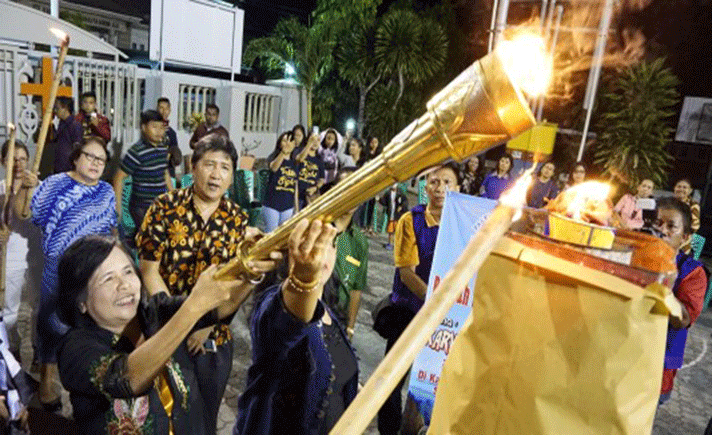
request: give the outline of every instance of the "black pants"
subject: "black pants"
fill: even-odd
[[[195,369],[199,387],[204,403],[204,417],[206,421],[205,427],[208,431],[207,434],[212,435],[216,434],[218,414],[221,402],[225,392],[232,366],[233,352],[233,345],[232,340],[230,340],[218,346],[215,352],[208,352],[194,356]]]
[[[401,392],[407,375],[401,379],[396,387],[391,393],[386,401],[380,409],[378,413],[378,428],[380,435],[397,435],[400,429],[402,422],[402,405]],[[416,314],[406,309],[401,309],[396,312],[390,312],[395,318],[389,320],[387,328],[388,332],[386,338],[386,354],[388,353]]]
[[[128,246],[134,249],[137,248],[135,240],[135,236],[140,228],[144,218],[149,206],[145,205],[141,205],[131,202],[129,205],[129,212],[133,221],[135,225],[135,230],[130,234],[125,235]]]

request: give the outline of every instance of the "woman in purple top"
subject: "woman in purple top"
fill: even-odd
[[[499,157],[497,169],[488,175],[483,182],[480,191],[482,197],[497,200],[505,190],[509,188],[513,181],[511,174],[511,170],[513,166],[513,158],[510,154],[506,153]]]

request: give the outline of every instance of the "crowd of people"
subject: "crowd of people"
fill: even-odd
[[[74,419],[81,433],[215,434],[219,408],[233,366],[233,341],[229,325],[236,311],[257,287],[249,317],[253,359],[238,406],[234,434],[328,433],[358,392],[359,363],[351,343],[362,293],[366,290],[370,239],[379,206],[387,223],[388,249],[393,251],[394,269],[392,290],[373,313],[374,329],[385,339],[387,353],[424,303],[444,202],[449,190],[496,200],[516,181],[513,156],[503,153],[488,174],[482,156],[474,156],[460,165],[450,162],[431,168],[423,174],[426,202],[409,208],[407,194],[398,183],[330,223],[303,220],[292,230],[286,252],[272,252],[249,263],[253,277],[216,278],[217,267],[239,256],[242,243],[250,243],[284,223],[319,196],[383,152],[378,136],[364,141],[331,128],[309,134],[302,124],[280,134],[266,162],[269,174],[257,229],[249,226],[248,213],[225,195],[234,179],[238,156],[227,130],[219,122],[219,107],[208,104],[204,120],[190,138],[192,185],[174,186],[175,168],[183,160],[175,131],[169,127],[170,101],[160,97],[155,109],[141,113],[141,139],[126,151],[113,178],[113,186],[102,180],[110,154],[111,126],[106,117],[96,112],[96,96],[90,92],[81,95],[80,113],[74,115],[72,98],[58,98],[54,110],[60,124],[54,136],[53,174],[42,179],[28,168],[29,152],[22,142],[16,142],[11,186],[0,183],[0,193],[12,199],[9,229],[2,240],[8,251],[0,359],[13,382],[0,385],[0,418],[22,431],[28,428],[26,407],[32,390],[18,376],[17,314],[23,288],[37,288],[36,329],[33,345],[40,380],[35,397],[48,413],[62,410],[60,387],[69,391]],[[689,254],[691,236],[699,227],[700,206],[691,198],[692,184],[686,179],[676,182],[673,198],[660,199],[651,207],[644,205],[656,189],[651,179],[643,179],[633,193],[625,193],[614,207],[616,227],[637,230],[651,229],[677,251],[680,273],[674,289],[685,318],[672,321],[660,402],[669,398],[675,373],[680,367],[688,328],[700,314],[708,279],[702,265]],[[539,165],[527,195],[528,207],[544,208],[562,192],[585,181],[586,168],[577,162],[563,184],[552,160]],[[377,414],[380,435],[403,433],[402,380]],[[126,212],[136,224],[135,234],[122,234],[119,223]],[[127,176],[132,177],[131,197],[124,201],[124,184]],[[8,141],[2,147],[2,162],[7,167]],[[41,279],[31,282],[34,269],[42,270]]]

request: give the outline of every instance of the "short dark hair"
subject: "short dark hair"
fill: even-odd
[[[74,102],[73,98],[69,97],[61,97],[61,96],[56,98],[56,104],[57,104],[64,108],[68,110],[70,114],[74,114]]]
[[[573,174],[576,170],[576,168],[580,166],[581,167],[585,170],[583,171],[587,171],[587,169],[583,162],[579,161],[576,161],[571,168],[570,174]]]
[[[541,163],[537,171],[537,175],[540,175],[543,168],[545,166],[548,164],[552,164],[556,169],[556,164],[552,161],[554,160],[548,159],[550,160],[546,160]]]
[[[141,124],[142,126],[154,121],[158,122],[162,122],[164,121],[162,117],[156,110],[151,109],[145,111],[141,113]]]
[[[238,155],[236,149],[232,141],[222,134],[216,133],[212,133],[202,137],[196,144],[191,159],[191,163],[193,167],[199,162],[205,153],[215,151],[221,151],[227,154],[230,158],[233,164],[233,172],[236,168]]]
[[[108,257],[113,249],[117,247],[123,251],[130,260],[131,258],[126,249],[117,238],[95,235],[87,235],[74,242],[64,252],[59,261],[57,271],[57,314],[60,320],[71,327],[77,327],[89,321],[94,322],[88,315],[81,312],[79,304],[86,301],[89,281],[94,273]],[[140,275],[133,261],[131,262],[140,280]]]
[[[75,143],[70,154],[70,163],[73,171],[75,168],[75,161],[80,157],[81,153],[86,146],[91,143],[96,143],[102,146],[106,154],[106,161],[108,162],[110,159],[110,153],[107,146],[106,141],[102,137],[96,136],[88,136],[83,138],[80,142]]]
[[[684,177],[686,178],[681,178],[677,180],[673,186],[674,186],[681,182],[685,182],[692,188],[693,186],[690,180],[691,179]]]
[[[450,169],[454,173],[458,187],[462,183],[461,174],[458,164],[452,161],[450,161],[443,164],[434,166],[429,169],[426,169],[427,173],[426,178],[432,173],[441,169]]]
[[[90,97],[95,99],[95,100],[97,99],[96,94],[94,91],[87,91],[80,94],[80,102],[83,102],[85,98]]]
[[[219,108],[216,104],[212,103],[206,105],[206,112],[210,109],[214,109],[218,114],[220,113],[220,109]]]
[[[159,105],[161,103],[167,103],[169,105],[171,104],[169,99],[166,97],[159,97],[157,101],[157,105]]]
[[[664,197],[656,201],[656,214],[658,210],[673,210],[680,213],[683,223],[683,230],[684,234],[692,234],[692,230],[691,226],[692,220],[692,215],[690,206],[674,197]]]
[[[4,162],[7,156],[10,141],[8,138],[3,144],[0,153],[0,159]],[[15,143],[15,150],[19,149],[23,149],[26,153],[29,158],[29,152],[27,147],[22,141],[16,140]]]
[[[499,170],[499,161],[503,158],[504,158],[508,159],[510,163],[510,167],[507,173],[510,174],[514,166],[514,160],[512,155],[506,152],[503,152],[497,159],[497,163],[495,167],[495,171],[493,172],[498,172]]]

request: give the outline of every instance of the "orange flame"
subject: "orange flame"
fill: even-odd
[[[548,90],[553,74],[553,58],[547,51],[542,37],[530,32],[523,32],[516,35],[511,39],[502,41],[496,48],[504,64],[505,69],[514,83],[518,85],[528,96],[532,97],[542,95]]]
[[[607,200],[611,190],[611,186],[606,183],[595,181],[588,181],[574,186],[565,192],[564,203],[567,204],[566,211],[566,215],[581,221],[582,212],[583,213],[588,205],[604,202]]]

